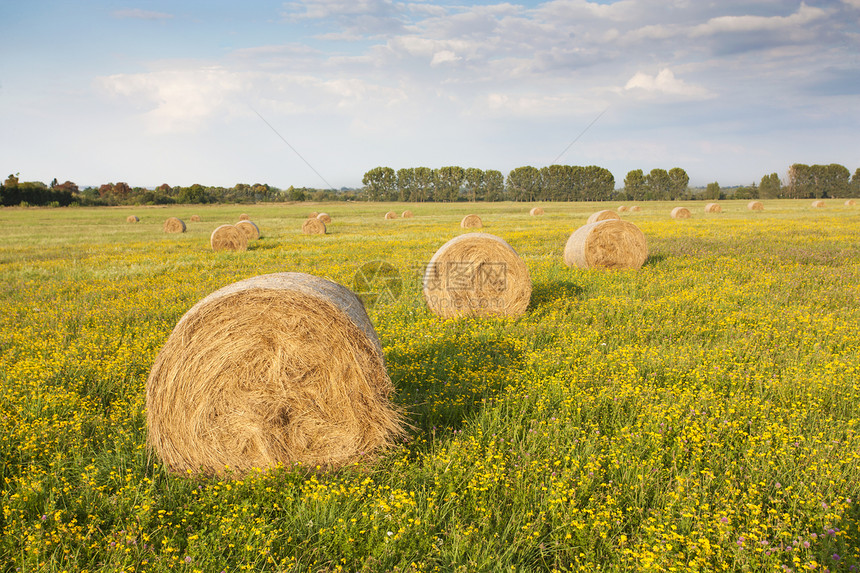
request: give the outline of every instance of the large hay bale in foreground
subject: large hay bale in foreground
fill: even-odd
[[[309,218],[303,222],[301,229],[303,234],[326,234],[327,230],[326,225],[322,221],[317,218]]]
[[[249,241],[256,240],[260,238],[261,234],[257,225],[249,220],[242,220],[237,222],[235,226],[241,230],[245,234]]]
[[[540,207],[532,207],[534,208],[530,209],[529,214],[532,216],[536,216],[543,215],[544,213],[544,209]]]
[[[404,210],[401,216],[403,218],[411,218],[414,216],[412,211],[408,210]]]
[[[564,250],[563,258],[567,266],[588,269],[640,269],[648,255],[647,241],[641,230],[635,225],[627,221],[610,219],[586,224],[578,229],[569,237]]]
[[[707,203],[704,209],[705,213],[711,213],[718,214],[722,212],[722,207],[717,203]]]
[[[856,204],[855,200],[851,199],[849,199],[844,202],[845,207],[846,206],[855,206]]]
[[[129,215],[126,219],[126,221],[130,223],[134,223],[139,222],[139,218],[137,216],[133,215]]]
[[[764,207],[762,202],[758,201],[750,201],[747,205],[747,209],[750,210],[759,211],[764,210]]]
[[[596,212],[589,216],[587,223],[591,223],[604,220],[620,220],[620,216],[615,212],[611,210],[603,210]]]
[[[250,216],[246,213],[243,213],[239,215],[238,220],[242,221],[243,220],[250,220]]]
[[[387,374],[381,346],[361,302],[351,291],[336,283],[307,274],[290,272],[259,276],[229,285],[200,300],[180,319],[155,361],[146,384],[148,444],[172,473],[222,474],[227,469],[240,473],[259,468],[300,463],[306,467],[337,468],[361,459],[387,446],[404,433],[401,417],[388,401],[393,387]]]
[[[440,317],[477,316],[521,316],[529,304],[532,288],[528,268],[509,244],[499,237],[485,233],[467,233],[454,238],[443,245],[432,257],[426,269],[423,280],[423,294],[430,310]]]
[[[388,220],[397,218],[397,213],[393,211],[385,212],[384,219]]]
[[[465,229],[470,228],[482,228],[482,221],[480,217],[474,214],[470,214],[461,219],[460,227]]]
[[[825,205],[824,201],[821,200],[817,200],[812,202],[811,206],[814,208],[823,208]]]
[[[163,231],[166,233],[184,233],[186,230],[186,224],[180,219],[176,217],[170,217],[163,223]]]
[[[233,251],[246,251],[248,244],[248,236],[237,226],[226,224],[218,227],[214,230],[210,236],[210,245],[214,251],[228,250]]]
[[[317,215],[317,219],[321,221],[326,224],[327,224],[331,223],[332,219],[330,215],[324,212],[322,212]]]
[[[677,219],[683,219],[690,218],[691,214],[688,208],[682,207],[674,207],[671,212],[671,217]]]
[[[319,214],[318,212],[314,211],[308,215],[308,218],[316,218]]]

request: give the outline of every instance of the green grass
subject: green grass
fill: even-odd
[[[633,272],[584,271],[565,267],[560,256],[567,237],[593,212],[616,204],[548,204],[544,216],[529,217],[527,204],[432,205],[352,204],[0,210],[0,571],[576,571],[854,571],[860,564],[860,411],[860,209],[834,205],[815,211],[804,201],[765,201],[765,212],[748,212],[745,202],[723,202],[723,214],[704,215],[704,202],[685,204],[695,213],[690,220],[670,220],[671,203],[643,203],[643,212],[622,215],[642,228],[651,254],[643,269]],[[352,288],[356,270],[369,261],[387,261],[402,274],[401,297],[369,308],[401,406],[413,427],[408,440],[373,463],[324,474],[290,466],[231,480],[169,476],[146,450],[144,383],[154,358],[181,315],[206,294],[237,280],[269,272],[298,271],[324,276]],[[472,211],[484,219],[484,231],[502,236],[517,250],[530,269],[534,295],[522,319],[437,320],[422,303],[420,270],[440,245],[461,232],[458,221]],[[211,230],[247,212],[263,236],[244,253],[213,253],[207,244]],[[310,210],[327,211],[333,218],[327,236],[303,236],[299,225]],[[165,236],[160,227],[169,215],[185,219],[188,233]],[[408,208],[416,218],[385,221],[384,213]],[[142,219],[137,225],[124,222],[132,212]]]

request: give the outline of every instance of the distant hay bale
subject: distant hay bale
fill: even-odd
[[[706,213],[711,213],[718,214],[722,212],[722,207],[717,203],[707,203],[704,209]]]
[[[309,218],[303,222],[301,230],[303,234],[326,234],[327,230],[326,226],[320,219],[316,218]]]
[[[825,202],[821,200],[817,200],[812,202],[811,206],[814,208],[821,208],[825,207]]]
[[[390,211],[385,213],[384,217],[386,220],[391,219],[396,219],[398,215],[394,211]]]
[[[482,221],[480,217],[474,214],[470,214],[461,219],[460,227],[465,229],[472,228],[482,228]]]
[[[401,216],[403,218],[411,218],[414,216],[412,211],[408,210],[404,210]]]
[[[137,216],[133,215],[129,215],[126,219],[127,222],[132,223],[139,222],[139,218]]]
[[[589,216],[587,223],[591,223],[604,220],[613,220],[611,219],[619,220],[620,216],[612,210],[602,210],[597,212],[596,212]]]
[[[246,251],[248,244],[248,236],[237,226],[226,224],[218,227],[214,230],[210,236],[210,244],[213,251],[229,250],[232,251]]]
[[[846,206],[855,206],[856,204],[855,200],[851,199],[849,199],[844,202],[845,207]]]
[[[163,231],[166,233],[184,233],[186,230],[186,224],[181,219],[174,217],[170,217],[163,223]]]
[[[675,207],[671,212],[671,217],[677,219],[683,219],[690,218],[691,214],[688,208],[682,207]]]
[[[200,216],[195,214],[190,217],[190,221],[193,222],[199,222],[201,221],[201,217]]]
[[[155,360],[146,384],[147,444],[173,474],[200,473],[208,475],[247,471],[297,464],[310,468],[334,469],[368,457],[393,444],[404,432],[402,417],[388,400],[394,389],[385,367],[383,350],[361,302],[352,292],[337,283],[302,273],[289,272],[259,276],[233,283],[200,300],[178,322]]]
[[[331,223],[332,219],[330,215],[324,212],[322,212],[317,215],[317,219],[321,221],[326,224],[327,224]]]
[[[618,207],[617,210],[619,213],[624,212],[625,212],[629,209],[626,206],[622,205]]]
[[[259,239],[261,234],[257,225],[249,220],[240,220],[235,226],[241,230],[245,234],[249,241],[255,240]]]
[[[564,250],[563,258],[566,266],[586,269],[640,269],[648,255],[647,241],[641,230],[635,225],[627,221],[609,219],[589,223],[579,228],[569,237]]]
[[[528,268],[509,244],[499,237],[485,233],[466,233],[450,240],[437,250],[427,266],[423,280],[423,294],[430,310],[438,316],[448,318],[463,316],[500,316],[517,317],[524,313],[529,303],[532,289]]]
[[[758,201],[751,201],[747,204],[747,208],[748,210],[759,211],[764,210],[764,207],[762,202]]]
[[[239,215],[238,220],[250,220],[250,216],[246,213],[243,213]]]
[[[532,216],[536,216],[543,215],[544,213],[544,209],[540,207],[533,207],[528,213]]]
[[[319,213],[315,211],[312,211],[308,216],[308,218],[315,218],[317,217]]]
[[[633,212],[639,212],[641,211],[641,207],[637,205],[635,205],[630,207],[630,211]]]

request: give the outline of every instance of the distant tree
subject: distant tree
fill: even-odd
[[[540,192],[539,199],[550,201],[569,201],[573,200],[574,190],[573,169],[571,166],[554,164],[540,169]]]
[[[850,181],[851,175],[848,169],[842,165],[838,164],[830,164],[820,169],[820,174],[816,180],[816,185],[821,191],[821,196],[826,197],[846,197],[849,193]]]
[[[3,185],[6,189],[12,189],[17,188],[19,181],[19,174],[17,173],[15,174],[10,174],[4,182]]]
[[[781,193],[781,183],[777,173],[771,173],[773,174],[763,176],[759,185],[759,197],[763,199],[772,199],[780,197]]]
[[[433,201],[435,193],[434,190],[434,184],[433,169],[426,167],[416,167],[414,170],[414,193],[410,196],[409,201],[416,202]]]
[[[466,198],[472,202],[478,201],[484,199],[484,172],[480,169],[474,167],[465,169],[465,186]]]
[[[434,200],[438,201],[453,202],[458,200],[461,187],[465,179],[465,171],[462,167],[456,166],[446,166],[438,169],[434,170],[434,184],[436,196]]]
[[[857,168],[854,173],[852,177],[849,189],[850,195],[852,197],[860,197],[860,168]]]
[[[628,172],[624,180],[624,190],[629,201],[641,201],[645,199],[647,190],[647,184],[645,176],[642,169],[636,169]]]
[[[403,168],[396,171],[396,176],[398,195],[398,200],[403,201],[412,201],[412,198],[415,193],[415,173],[413,168]]]
[[[759,191],[757,186],[754,181],[749,187],[743,186],[737,188],[734,193],[733,198],[740,200],[750,200],[759,198]]]
[[[532,166],[522,166],[514,169],[509,173],[506,184],[507,192],[511,200],[518,201],[535,201],[540,193],[540,187],[541,179],[539,170]]]
[[[706,200],[718,200],[722,198],[721,188],[718,182],[713,182],[707,184],[705,192],[702,194],[702,198]]]
[[[615,182],[614,177],[611,172],[604,168],[592,165],[583,168],[581,172],[582,176],[583,199],[591,201],[605,201],[610,199],[614,190]]]
[[[300,188],[295,188],[292,186],[290,186],[287,191],[287,196],[289,201],[302,202],[306,200],[306,194],[304,189]]]
[[[688,191],[689,177],[685,170],[679,167],[675,167],[667,171],[671,182],[670,189],[670,200],[687,199],[689,194]]]
[[[656,168],[651,170],[645,178],[646,184],[646,199],[657,200],[667,200],[670,196],[672,186],[672,182],[667,171],[659,168]]]
[[[484,179],[485,201],[502,201],[504,198],[504,176],[499,170],[484,170]]]
[[[788,197],[794,199],[815,198],[815,178],[813,174],[813,170],[809,165],[796,163],[789,167],[787,179]]]
[[[396,175],[394,170],[389,167],[377,167],[370,170],[364,174],[362,181],[367,193],[367,198],[372,201],[392,200],[396,195]]]

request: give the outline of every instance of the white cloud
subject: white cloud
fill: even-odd
[[[154,20],[164,20],[173,18],[172,14],[160,12],[150,11],[134,8],[136,9],[123,9],[112,12],[112,17],[120,19],[131,19]]]
[[[826,12],[822,9],[808,6],[802,2],[797,11],[789,16],[774,16],[768,17],[747,15],[743,16],[723,16],[712,18],[705,23],[694,27],[691,31],[692,37],[711,35],[721,33],[766,31],[782,30],[788,28],[797,28],[826,17]]]
[[[624,90],[642,90],[646,92],[663,94],[675,96],[680,96],[687,99],[705,99],[713,96],[707,89],[702,87],[688,84],[681,80],[675,77],[673,72],[669,68],[665,68],[653,77],[643,72],[637,72],[626,84]]]
[[[449,50],[444,50],[434,53],[434,54],[430,64],[432,66],[438,66],[442,64],[455,62],[461,60],[462,58],[457,56],[455,53]]]

